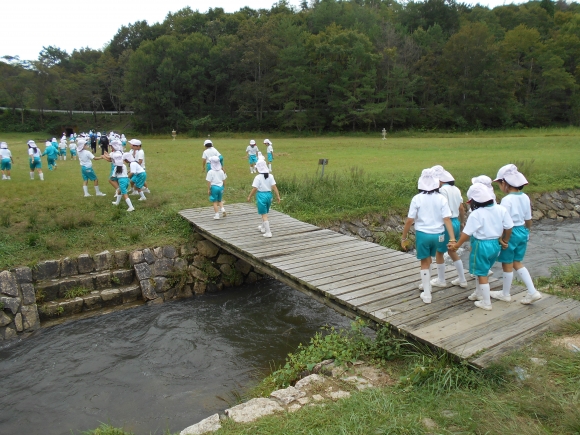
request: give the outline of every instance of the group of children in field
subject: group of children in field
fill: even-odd
[[[446,287],[444,255],[447,251],[453,261],[458,277],[450,283],[465,288],[467,283],[462,262],[456,252],[465,242],[470,241],[469,271],[475,278],[475,291],[467,298],[475,302],[475,306],[487,311],[492,310],[491,298],[510,303],[511,299],[510,292],[514,274],[514,269],[527,288],[527,295],[519,301],[523,304],[530,304],[543,297],[536,289],[529,272],[522,263],[526,251],[531,225],[531,203],[529,197],[521,191],[528,182],[512,163],[500,168],[494,180],[506,196],[497,205],[491,179],[484,175],[472,179],[472,184],[466,193],[471,212],[464,221],[463,199],[452,175],[439,165],[422,171],[418,184],[419,193],[413,197],[403,231],[401,246],[406,249],[409,245],[408,234],[413,223],[415,228],[416,257],[420,260],[421,291],[420,297],[424,303],[432,303],[432,287]],[[491,291],[488,279],[492,267],[496,261],[502,262],[503,272],[503,287],[501,291]],[[437,260],[437,277],[431,280],[430,267],[433,256]],[[466,225],[460,230],[463,221]]]

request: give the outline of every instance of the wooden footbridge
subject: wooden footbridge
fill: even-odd
[[[419,264],[414,256],[377,245],[299,221],[279,212],[271,211],[269,216],[273,238],[264,238],[257,228],[261,221],[253,204],[235,204],[227,206],[227,218],[213,220],[214,213],[212,207],[184,210],[179,213],[194,225],[196,231],[223,249],[246,261],[259,270],[351,317],[357,316],[388,325],[408,337],[445,350],[454,355],[469,360],[474,366],[485,367],[495,359],[527,342],[535,336],[569,318],[580,319],[580,302],[548,295],[531,305],[523,305],[519,302],[526,293],[520,288],[514,288],[512,302],[494,301],[492,311],[479,310],[467,297],[474,290],[474,279],[468,278],[468,289],[450,285],[446,288],[433,288],[432,304],[424,304],[419,297]],[[445,274],[448,283],[456,277],[455,269],[450,266]],[[491,279],[491,288],[497,290],[501,285],[501,280]]]

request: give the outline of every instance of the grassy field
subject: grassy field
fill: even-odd
[[[268,136],[274,144],[275,158],[272,168],[284,201],[278,209],[302,220],[318,223],[375,213],[403,212],[416,191],[416,181],[423,168],[440,163],[455,176],[458,186],[465,192],[473,176],[484,174],[494,176],[499,167],[510,162],[519,164],[531,181],[525,192],[540,192],[580,187],[580,128],[565,128],[453,134],[419,133],[406,132],[391,136],[385,141],[373,136],[295,138]],[[128,214],[123,203],[118,208],[111,205],[114,190],[106,183],[110,167],[105,161],[95,161],[94,167],[106,197],[83,198],[79,163],[75,161],[59,161],[58,171],[49,172],[44,159],[45,182],[30,181],[26,142],[32,138],[42,145],[47,136],[39,134],[0,134],[0,140],[8,142],[15,160],[11,181],[0,182],[0,269],[86,252],[99,252],[105,249],[122,249],[182,242],[190,235],[189,225],[176,215],[179,209],[209,205],[201,159],[203,139],[180,138],[175,141],[158,137],[142,138],[151,193],[147,202],[134,201],[136,212]],[[225,194],[226,203],[245,201],[253,179],[248,168],[245,151],[249,139],[255,138],[262,152],[264,135],[212,136],[216,148],[223,154],[228,177]],[[329,159],[323,182],[319,180],[319,158]]]

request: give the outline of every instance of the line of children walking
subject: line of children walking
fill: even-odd
[[[467,196],[471,212],[460,234],[459,229],[464,219],[463,202],[460,191],[455,187],[453,176],[439,165],[423,171],[418,183],[419,193],[413,198],[403,231],[401,245],[405,249],[409,246],[408,235],[411,225],[415,225],[417,258],[421,261],[421,299],[426,303],[432,303],[432,287],[447,287],[443,254],[448,251],[457,270],[458,278],[452,281],[453,285],[467,287],[463,265],[456,252],[469,239],[471,246],[469,265],[470,273],[476,276],[475,290],[467,299],[474,301],[476,307],[488,311],[492,309],[491,298],[511,302],[510,292],[514,268],[526,286],[529,293],[520,302],[528,305],[543,297],[535,288],[529,272],[522,263],[527,245],[531,223],[531,204],[529,198],[521,192],[527,181],[514,164],[501,167],[494,182],[498,182],[502,191],[507,194],[500,205],[496,204],[490,177],[482,176],[473,178]],[[504,274],[502,291],[490,292],[488,276],[495,261],[501,261]],[[430,280],[430,265],[432,256],[436,256],[438,277]]]

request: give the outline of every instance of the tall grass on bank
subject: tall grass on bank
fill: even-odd
[[[539,277],[536,281],[538,287],[544,292],[562,297],[580,300],[580,263],[574,263],[567,265],[560,264],[550,268],[551,277]]]

